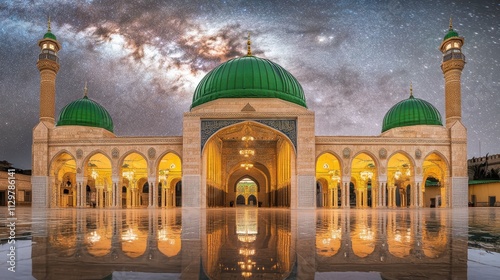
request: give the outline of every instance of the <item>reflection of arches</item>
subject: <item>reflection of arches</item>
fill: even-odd
[[[447,249],[448,242],[447,233],[447,229],[442,218],[436,217],[432,214],[430,219],[425,221],[425,226],[423,230],[422,239],[422,248],[425,255],[430,258],[439,258]]]
[[[245,197],[243,195],[239,195],[236,199],[236,204],[239,205],[243,205],[247,204],[245,202]]]
[[[182,242],[181,237],[180,229],[174,227],[168,226],[164,226],[158,230],[158,250],[163,254],[168,257],[172,257],[178,255],[181,249]]]
[[[121,241],[122,249],[123,253],[128,256],[132,258],[138,257],[142,255],[146,252],[147,246],[147,231],[139,230],[135,227],[129,227],[121,233],[121,237],[122,243]]]
[[[354,226],[351,232],[352,249],[354,254],[360,258],[364,258],[370,255],[375,251],[375,247],[377,236],[376,223],[377,225],[376,219],[372,216],[368,215],[367,212],[358,212],[355,217],[355,221],[353,224]]]
[[[409,256],[413,249],[414,245],[415,237],[413,232],[411,228],[412,222],[411,218],[406,213],[406,212],[399,214],[393,212],[388,214],[387,225],[387,237],[388,249],[391,255],[401,258]]]

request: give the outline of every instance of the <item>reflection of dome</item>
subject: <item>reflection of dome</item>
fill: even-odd
[[[287,71],[279,65],[269,60],[249,55],[242,57],[234,58],[220,65],[207,74],[198,85],[195,91],[191,108],[201,105],[208,102],[222,98],[277,98],[297,104],[304,107],[307,107],[302,87],[296,79]]]
[[[111,117],[105,108],[94,101],[85,96],[82,98],[74,101],[65,106],[61,111],[59,117],[59,121],[57,122],[57,126],[74,125],[96,127],[103,128],[113,133],[113,122]]]
[[[388,111],[384,117],[383,122],[382,133],[393,128],[417,125],[438,125],[442,126],[441,116],[439,112],[433,105],[426,101],[418,98],[414,98],[412,94],[408,99],[401,101],[395,105]]]

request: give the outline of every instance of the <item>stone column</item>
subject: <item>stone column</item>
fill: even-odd
[[[132,187],[129,181],[129,186],[127,187],[126,196],[126,207],[129,208],[132,206],[131,201],[132,196],[131,193],[132,192],[131,187]]]
[[[335,186],[332,190],[333,196],[333,200],[331,206],[334,208],[338,208],[338,186],[335,182]]]
[[[387,208],[387,198],[388,200],[387,195],[388,194],[387,187],[388,189],[387,181],[384,181],[382,185],[382,207]]]
[[[83,174],[79,175],[79,174],[76,175],[77,193],[77,207],[84,207],[86,202],[85,201],[86,187],[85,187]]]
[[[419,208],[422,207],[423,207],[423,191],[422,193],[423,180],[422,176],[415,176],[414,179],[413,184],[415,187],[415,206]]]
[[[153,203],[157,200],[154,194],[154,189],[157,189],[156,184],[156,177],[154,176],[150,177],[149,178],[149,197],[149,207],[153,208],[157,208],[157,204]]]
[[[350,207],[349,203],[350,199],[349,186],[350,178],[348,179],[347,177],[342,179],[342,184],[341,182],[342,188],[341,192],[342,200],[342,208],[348,208]]]
[[[121,192],[120,181],[120,177],[116,175],[113,175],[112,178],[112,207],[116,208],[120,206],[121,202]]]

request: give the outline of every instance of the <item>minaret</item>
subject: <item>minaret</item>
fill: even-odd
[[[462,53],[461,49],[464,42],[464,38],[459,36],[457,32],[453,30],[451,17],[450,20],[449,30],[445,36],[440,46],[440,49],[443,54],[443,58],[441,66],[444,75],[445,83],[445,105],[446,127],[450,128],[452,124],[457,121],[461,121],[461,76],[465,63],[465,57]]]
[[[48,23],[48,29],[42,39],[37,42],[41,50],[37,63],[37,67],[40,72],[40,116],[39,118],[40,122],[45,122],[53,124],[55,123],[55,84],[56,76],[60,66],[59,63],[59,59],[57,53],[61,48],[60,44],[57,40],[55,35],[51,33],[50,17]]]

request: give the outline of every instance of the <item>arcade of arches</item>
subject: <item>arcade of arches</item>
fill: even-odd
[[[380,163],[367,152],[358,153],[352,160],[343,162],[340,158],[332,153],[326,152],[317,157],[316,168],[317,189],[316,191],[317,207],[335,208],[340,207],[372,208],[385,207],[446,207],[446,202],[448,198],[446,184],[447,165],[441,156],[436,153],[429,154],[422,162],[421,166],[415,167],[414,159],[402,152],[395,153],[388,158],[386,167],[379,168]],[[342,171],[349,170],[348,174]]]
[[[294,149],[289,140],[278,132],[259,124],[247,122],[223,129],[214,135],[206,144],[203,156],[205,163],[207,207],[257,206],[264,207],[290,207],[291,173],[294,163]],[[448,199],[446,179],[448,172],[447,164],[439,154],[431,153],[422,160],[420,166],[415,166],[415,159],[403,152],[397,152],[390,156],[386,162],[386,166],[379,170],[380,160],[366,152],[357,153],[351,161],[345,161],[334,153],[326,152],[317,157],[316,168],[317,190],[316,197],[317,207],[335,208],[340,207],[374,208],[381,207],[446,207]],[[83,179],[77,182],[77,169],[75,158],[67,152],[63,152],[56,156],[51,165],[52,194],[50,202],[52,207],[71,207],[80,205],[84,207],[122,207],[127,208],[152,206],[156,202],[157,207],[177,207],[182,205],[182,167],[181,158],[173,153],[166,153],[157,163],[155,167],[157,176],[153,181],[148,176],[148,162],[144,156],[136,152],[132,152],[123,157],[118,167],[114,166],[108,156],[100,152],[96,152],[88,156],[84,162]],[[154,182],[157,188],[149,188]],[[351,171],[345,174],[345,170]]]
[[[157,176],[148,176],[148,171],[151,167],[145,157],[137,152],[131,152],[125,155],[117,164],[113,164],[109,157],[101,152],[94,152],[84,160],[82,168],[77,167],[75,158],[67,152],[62,152],[54,158],[51,164],[51,192],[50,203],[51,207],[93,207],[97,208],[118,207],[129,208],[153,206],[162,207],[172,207],[181,206],[182,184],[182,166],[180,157],[173,153],[166,153],[157,163],[154,170]],[[155,184],[157,188],[149,188]],[[83,172],[83,176],[76,175]]]

